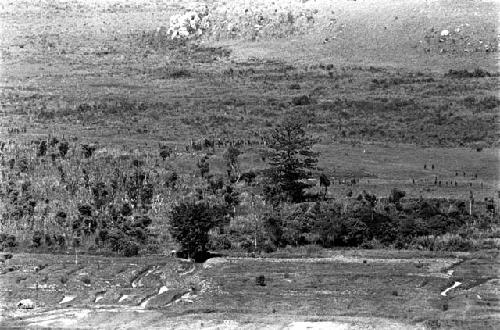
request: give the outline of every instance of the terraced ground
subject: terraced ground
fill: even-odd
[[[231,328],[278,327],[293,328],[293,322],[317,321],[328,322],[351,328],[421,328],[428,327],[482,329],[494,328],[500,319],[498,295],[498,253],[494,251],[474,253],[438,253],[410,251],[374,251],[325,251],[321,256],[308,258],[278,258],[270,256],[262,258],[228,257],[209,259],[205,264],[196,264],[168,257],[152,256],[145,258],[113,258],[94,256],[79,256],[76,264],[74,255],[35,255],[17,254],[1,264],[0,272],[2,319],[1,326],[18,326],[100,328],[126,328],[168,326],[179,328],[216,325]],[[37,302],[33,310],[16,309],[16,302],[27,298]],[[457,281],[461,284],[446,291]],[[255,280],[261,275],[265,277],[261,282]]]

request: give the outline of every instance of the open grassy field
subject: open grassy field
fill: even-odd
[[[342,201],[349,192],[355,197],[364,190],[383,198],[395,187],[406,192],[406,197],[468,200],[472,193],[476,202],[492,197],[498,210],[500,203],[498,50],[500,1],[474,1],[366,0],[206,1],[212,14],[212,27],[194,43],[173,42],[164,30],[172,15],[185,12],[193,3],[175,0],[31,1],[0,1],[0,99],[1,187],[21,186],[30,179],[33,198],[46,201],[32,208],[36,219],[44,219],[43,231],[55,223],[57,210],[76,218],[77,202],[93,200],[91,190],[82,187],[90,168],[90,181],[108,180],[117,169],[132,172],[131,159],[140,159],[156,181],[153,207],[149,212],[164,252],[176,245],[162,230],[168,226],[166,216],[172,203],[200,186],[198,160],[207,155],[212,174],[225,175],[224,151],[229,143],[239,144],[241,172],[266,168],[264,137],[288,111],[301,113],[307,122],[307,131],[319,140],[314,149],[320,153],[318,165],[332,181],[327,197]],[[316,327],[345,329],[434,328],[492,329],[498,327],[498,248],[470,253],[375,250],[324,250],[297,260],[291,251],[255,259],[235,256],[212,259],[201,265],[157,255],[127,258],[80,255],[67,255],[18,254],[0,264],[0,327],[131,328],[279,328],[302,329],[315,322]],[[36,155],[40,141],[55,138],[69,142],[68,157],[51,156],[59,147],[50,146],[45,159]],[[33,233],[2,215],[2,233],[19,235],[23,240]],[[179,174],[179,191],[163,186],[166,175],[173,171]],[[34,310],[18,310],[14,304],[27,297],[38,303]],[[192,141],[223,141],[213,148],[194,149]],[[13,175],[24,159],[31,161],[28,172]],[[95,146],[94,156],[82,158],[82,145]],[[173,150],[166,160],[158,155],[163,144]],[[237,191],[248,193],[254,189],[240,184]],[[6,214],[7,204],[1,195],[0,210]],[[461,284],[444,295],[440,294],[456,282]],[[68,181],[82,189],[70,193]],[[264,285],[255,284],[259,275],[265,275]],[[487,236],[498,246],[495,232]]]

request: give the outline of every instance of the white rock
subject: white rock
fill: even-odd
[[[456,281],[455,282],[451,287],[450,287],[441,292],[441,296],[446,296],[449,291],[461,285],[463,283]]]
[[[183,26],[184,27],[181,27],[178,31],[179,36],[183,37],[187,37],[189,36],[189,32],[187,28]]]
[[[60,303],[58,304],[61,304],[69,302],[75,299],[77,297],[75,296],[64,296]]]
[[[23,299],[17,303],[17,307],[23,309],[33,309],[35,307],[35,303],[30,299]]]
[[[446,30],[442,30],[440,34],[442,36],[448,36],[449,34],[449,30],[445,29]]]

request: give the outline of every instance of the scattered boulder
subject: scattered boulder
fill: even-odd
[[[62,300],[58,303],[60,304],[63,304],[69,302],[70,302],[76,298],[76,296],[64,296]]]
[[[23,299],[17,303],[17,308],[22,309],[34,309],[35,307],[35,303],[30,299]]]
[[[151,309],[167,306],[176,302],[190,291],[183,289],[175,289],[164,291],[160,289],[162,292],[156,295],[148,300],[144,307]]]

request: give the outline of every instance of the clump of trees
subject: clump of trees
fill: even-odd
[[[174,206],[171,213],[170,228],[171,235],[179,242],[183,250],[187,252],[188,256],[194,258],[207,252],[209,240],[209,231],[213,228],[221,224],[225,216],[225,211],[223,206],[219,205],[211,205],[205,201],[184,201]]]

